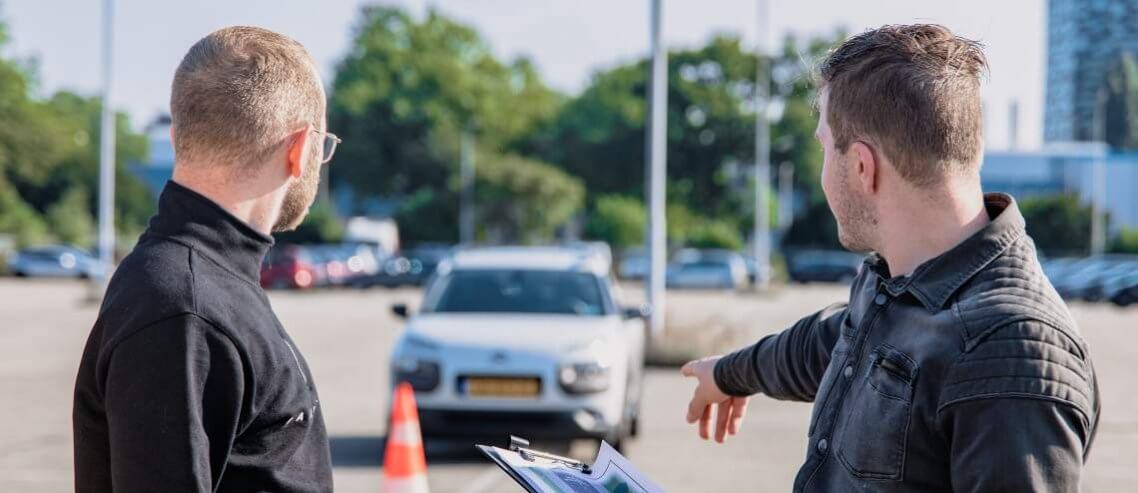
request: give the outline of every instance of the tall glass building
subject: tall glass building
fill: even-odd
[[[1045,142],[1094,141],[1095,113],[1098,91],[1103,85],[1106,72],[1125,50],[1138,57],[1138,0],[1049,0],[1048,17],[1048,50],[1044,138]]]

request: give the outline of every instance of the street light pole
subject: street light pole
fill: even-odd
[[[764,63],[764,38],[767,34],[768,4],[766,0],[758,0],[755,49],[757,64],[756,91],[756,123],[755,140],[756,144],[755,191],[755,211],[753,240],[754,246],[753,252],[756,269],[755,283],[759,291],[764,291],[769,288],[770,278],[770,235],[768,190],[770,182],[770,148],[768,108],[769,100],[769,63]]]
[[[666,162],[667,71],[667,52],[662,40],[662,0],[651,0],[650,31],[650,42],[652,54],[649,104],[650,116],[646,146],[647,155],[646,192],[649,204],[649,226],[648,245],[650,264],[647,289],[647,297],[652,309],[649,320],[651,335],[657,336],[663,333],[666,311],[665,288],[666,243],[665,192]]]
[[[115,233],[114,220],[115,170],[115,118],[112,99],[113,35],[114,21],[113,16],[114,0],[104,0],[102,35],[102,82],[103,86],[100,131],[100,156],[98,214],[98,247],[101,266],[101,272],[95,277],[99,288],[105,287],[114,259]]]
[[[1090,250],[1091,255],[1100,255],[1104,253],[1106,240],[1106,229],[1104,213],[1104,204],[1106,192],[1105,164],[1106,154],[1109,150],[1105,133],[1105,111],[1107,95],[1104,87],[1097,92],[1094,120],[1094,138],[1102,147],[1096,156],[1092,165],[1091,201],[1092,205],[1091,241]]]
[[[475,179],[474,160],[474,138],[471,130],[468,126],[462,132],[460,154],[460,176],[461,180],[460,197],[460,245],[471,245],[474,239],[474,183]]]

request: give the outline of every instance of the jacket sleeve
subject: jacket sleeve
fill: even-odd
[[[953,406],[942,419],[951,431],[951,454],[950,461],[952,490],[959,492],[1014,492],[1023,491],[1078,492],[1083,464],[1083,430],[1080,416],[1071,406],[1043,400],[1015,398],[998,398],[969,401]]]
[[[245,380],[240,354],[231,340],[204,320],[191,315],[181,315],[158,322],[130,335],[113,347],[108,360],[103,385],[108,427],[112,484],[116,492],[160,491],[214,491],[238,429]]]
[[[1092,442],[1098,413],[1097,394],[1093,369],[1081,343],[1046,324],[1028,320],[1014,323],[994,330],[980,342],[971,345],[948,370],[938,406],[937,423],[943,437],[949,442],[952,485],[954,491],[1078,491],[1084,460]]]
[[[847,304],[839,303],[830,306],[812,315],[800,320],[791,327],[777,334],[766,336],[757,343],[724,356],[717,363],[714,370],[715,382],[728,395],[743,396],[762,393],[779,400],[813,401],[824,372],[828,365],[833,347],[840,334],[841,322],[847,315]]]

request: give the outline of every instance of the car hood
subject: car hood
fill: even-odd
[[[517,349],[556,354],[576,351],[598,340],[606,344],[614,342],[616,338],[612,337],[621,326],[619,317],[613,316],[606,317],[516,314],[420,314],[410,319],[408,334],[445,346],[452,345]]]

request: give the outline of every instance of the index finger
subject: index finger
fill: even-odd
[[[686,377],[695,377],[694,369],[694,365],[698,362],[693,360],[688,362],[682,366],[680,370],[682,375]]]

